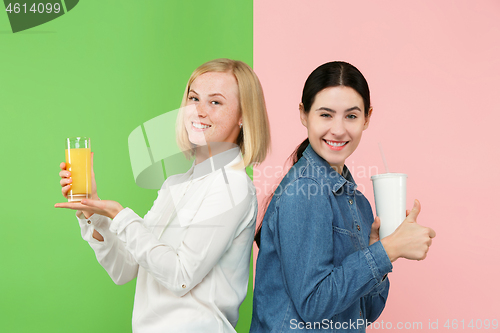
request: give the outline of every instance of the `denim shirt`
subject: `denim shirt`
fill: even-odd
[[[392,265],[380,241],[368,246],[371,227],[374,220],[370,204],[361,192],[356,190],[356,185],[348,169],[344,165],[343,176],[338,173],[308,145],[302,157],[290,170],[277,188],[269,205],[262,224],[260,249],[257,260],[252,321],[250,332],[294,332],[302,330],[309,332],[365,332],[367,326],[378,318],[384,308],[389,288],[389,282],[385,275],[392,270]]]

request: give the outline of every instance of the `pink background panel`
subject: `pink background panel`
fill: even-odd
[[[500,319],[499,305],[500,225],[498,214],[500,179],[499,173],[500,101],[500,1],[437,1],[339,1],[255,0],[254,5],[254,67],[264,87],[272,131],[272,153],[264,163],[253,172],[261,201],[275,183],[286,158],[307,135],[299,120],[298,106],[304,82],[312,70],[327,61],[344,60],[358,67],[369,82],[374,110],[371,123],[355,153],[346,162],[361,189],[374,207],[370,175],[385,172],[378,148],[379,142],[383,145],[390,171],[408,173],[407,207],[411,208],[413,199],[418,198],[422,204],[422,211],[417,222],[435,229],[437,235],[426,260],[419,262],[400,259],[394,262],[389,299],[381,320],[392,322],[422,322],[425,331],[430,321],[439,320],[439,329],[443,331],[446,319],[465,320],[466,330],[470,320]]]

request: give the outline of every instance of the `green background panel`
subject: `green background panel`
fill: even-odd
[[[81,239],[79,227],[72,211],[55,209],[52,205],[62,201],[58,175],[60,162],[64,160],[64,138],[72,136],[86,136],[91,137],[98,193],[103,198],[115,200],[144,216],[158,193],[135,186],[128,154],[127,139],[132,130],[154,117],[179,107],[185,85],[192,71],[202,63],[215,58],[225,57],[243,60],[252,66],[252,1],[170,1],[156,0],[152,1],[82,1],[70,12],[40,26],[13,34],[5,11],[0,12],[0,111],[2,228],[0,282],[0,332],[130,332],[135,281],[123,286],[116,286],[97,262],[91,248]],[[248,332],[251,315],[251,294],[241,308],[237,332]]]

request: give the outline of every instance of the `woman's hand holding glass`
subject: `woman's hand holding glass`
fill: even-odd
[[[62,162],[59,166],[61,168],[61,172],[59,172],[59,177],[61,177],[60,183],[62,187],[61,191],[64,197],[68,200],[68,193],[71,188],[71,182],[73,181],[71,178],[71,172],[66,169],[66,163]],[[97,194],[97,189],[95,185],[94,166],[94,153],[90,153],[90,166],[92,181],[92,193],[90,198],[94,200],[99,200],[99,196]]]
[[[93,152],[91,155],[91,172],[92,190],[91,199],[84,199],[79,203],[72,202],[58,203],[54,206],[57,208],[67,208],[77,210],[77,215],[80,215],[82,211],[86,218],[90,218],[94,213],[105,216],[106,216],[112,219],[124,208],[118,202],[109,200],[100,200],[97,194],[95,178],[93,167]],[[66,163],[62,162],[60,165],[61,171],[58,173],[61,178],[60,183],[62,187],[61,191],[64,197],[68,198],[68,191],[70,190],[72,181],[70,171],[66,170]],[[105,239],[94,229],[93,237],[101,242]]]
[[[62,191],[63,196],[67,199],[68,197],[68,193],[71,188],[72,179],[71,178],[71,172],[67,170],[66,169],[66,164],[67,163],[63,162],[60,164],[61,172],[60,170],[59,175],[61,178],[60,183],[62,187],[61,191]],[[93,167],[93,154],[95,153],[91,153],[91,184],[92,188],[91,199],[95,200],[99,200],[99,198],[97,194],[95,178]]]

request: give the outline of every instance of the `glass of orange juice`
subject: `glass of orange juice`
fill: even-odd
[[[91,155],[90,138],[84,137],[72,137],[66,139],[66,148],[65,152],[66,160],[66,170],[70,171],[72,180],[71,188],[68,193],[68,202],[79,202],[83,199],[91,198]]]

